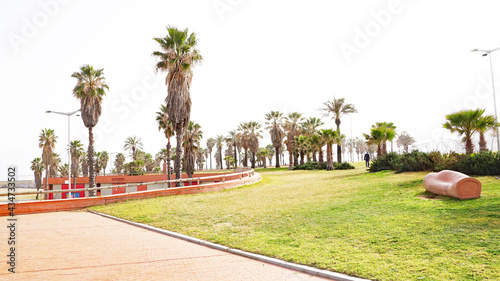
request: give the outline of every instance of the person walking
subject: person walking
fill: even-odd
[[[364,155],[364,159],[366,163],[366,167],[369,167],[370,157],[369,153],[368,152]]]

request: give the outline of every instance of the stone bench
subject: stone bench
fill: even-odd
[[[435,194],[444,195],[461,199],[466,199],[479,198],[481,193],[481,182],[462,173],[449,170],[444,170],[437,173],[430,173],[424,177],[423,181],[425,189],[430,192]]]

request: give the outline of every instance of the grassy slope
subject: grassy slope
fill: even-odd
[[[355,170],[341,171],[288,171],[284,169],[262,169],[263,180],[256,184],[222,192],[124,202],[106,206],[93,207],[94,210],[178,232],[225,245],[290,261],[371,279],[384,280],[430,280],[500,280],[500,182],[492,177],[479,177],[484,186],[481,199],[462,201],[444,197],[427,200],[417,197],[425,194],[421,179],[427,173],[410,173],[396,174],[389,172],[370,174],[366,173],[362,163],[357,163]]]

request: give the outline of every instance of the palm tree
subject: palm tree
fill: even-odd
[[[43,163],[41,158],[38,157],[31,161],[31,170],[34,171],[35,185],[37,189],[37,191],[38,192],[42,185],[42,173],[45,167],[44,163]],[[37,193],[36,198],[38,201],[38,193]]]
[[[238,132],[235,130],[227,132],[230,134],[226,137],[225,141],[228,146],[231,147],[232,153],[234,154],[233,158],[235,162],[235,169],[237,165],[237,148],[239,140],[238,136]]]
[[[144,163],[146,172],[153,172],[153,171],[155,167],[156,163],[153,158],[153,157],[150,153],[146,153],[144,156]]]
[[[80,68],[80,72],[75,72],[71,75],[78,80],[76,85],[73,90],[73,95],[80,100],[81,106],[81,116],[85,126],[89,129],[89,143],[88,152],[89,184],[89,188],[95,188],[95,183],[94,166],[93,129],[96,125],[102,112],[101,102],[106,94],[105,90],[110,90],[103,76],[103,69],[95,69],[91,66],[85,65]],[[95,191],[89,192],[89,196],[95,196]]]
[[[480,136],[479,141],[480,152],[484,152],[488,150],[486,140],[484,135],[488,129],[496,128],[497,124],[496,119],[494,115],[490,115],[482,116],[483,111],[480,117],[479,116],[476,122],[476,125]]]
[[[208,152],[210,155],[210,170],[212,170],[212,151],[215,145],[215,139],[211,138],[209,138],[206,143],[208,151]]]
[[[338,134],[340,135],[340,131],[341,117],[344,115],[352,113],[356,113],[357,111],[354,105],[352,104],[345,103],[344,98],[337,99],[334,97],[332,101],[328,101],[324,103],[325,107],[320,110],[325,111],[325,116],[332,115],[332,120],[334,118],[337,129]],[[337,162],[342,164],[341,149],[341,143],[337,143]]]
[[[452,114],[446,115],[447,122],[443,124],[444,128],[449,130],[452,132],[456,132],[463,136],[462,142],[464,142],[465,146],[466,154],[473,154],[474,146],[472,142],[472,137],[475,132],[479,131],[477,124],[478,120],[484,111],[484,109],[477,109],[475,110],[463,110]]]
[[[65,164],[61,164],[58,166],[58,170],[62,177],[67,177],[69,172],[69,167],[68,163],[63,163]]]
[[[137,159],[137,151],[141,149],[143,149],[143,144],[141,140],[141,138],[137,138],[136,136],[132,136],[134,137],[129,137],[125,140],[123,149],[125,150],[129,150],[131,151],[131,155],[133,159],[133,161],[136,161]]]
[[[191,110],[190,85],[193,77],[193,73],[191,68],[202,61],[202,57],[197,49],[195,49],[197,42],[196,35],[192,33],[188,35],[188,29],[181,31],[174,27],[167,27],[168,35],[164,38],[154,38],[155,41],[160,44],[162,51],[156,51],[152,54],[160,60],[156,65],[156,70],[167,71],[167,76],[165,82],[168,89],[168,94],[166,98],[166,111],[176,133],[177,146],[176,149],[176,159],[174,166],[177,180],[181,178],[181,170],[182,144],[184,132],[189,123]],[[175,185],[180,186],[182,182],[177,182]]]
[[[88,160],[87,153],[88,152],[83,151],[82,153],[81,160],[82,170],[82,174],[84,177],[88,177],[89,176],[89,172],[87,160]]]
[[[305,154],[308,149],[308,137],[303,135],[300,135],[294,139],[295,144],[294,145],[298,150],[299,151],[300,159],[300,165],[304,165],[304,158]]]
[[[39,147],[42,148],[42,160],[45,165],[46,173],[46,181],[44,190],[47,190],[48,188],[49,169],[52,162],[53,149],[54,149],[58,138],[55,134],[53,129],[42,129],[42,133],[39,136]]]
[[[377,157],[381,156],[382,154],[382,144],[385,139],[385,134],[383,130],[374,126],[372,126],[370,133],[371,134],[363,134],[366,140],[368,146],[373,145],[373,144],[377,146]]]
[[[273,157],[275,156],[275,152],[274,145],[272,144],[270,144],[265,147],[268,153],[267,156],[269,160],[269,164],[271,165]]]
[[[395,131],[397,127],[391,122],[376,122],[376,124],[371,127],[380,129],[383,133],[382,152],[382,154],[387,154],[387,146],[386,141],[391,141],[391,152],[392,150],[392,141],[396,135],[396,131]]]
[[[285,119],[285,123],[284,128],[287,133],[287,139],[285,143],[289,152],[289,169],[294,166],[298,165],[298,159],[296,153],[296,149],[294,146],[294,138],[300,135],[300,131],[299,124],[303,119],[301,113],[293,112],[288,114],[288,115]]]
[[[102,167],[104,175],[106,175],[105,172],[107,165],[107,164],[109,160],[109,156],[107,151],[103,151],[101,155],[100,162],[100,166]]]
[[[398,136],[397,142],[396,140],[397,146],[402,146],[404,150],[405,153],[408,153],[408,147],[414,143],[415,143],[415,139],[408,134],[408,132],[404,131]]]
[[[307,119],[301,124],[303,129],[303,134],[309,138],[314,135],[316,134],[317,130],[320,126],[324,125],[320,118],[312,117],[311,117]],[[316,152],[317,148],[309,143],[313,140],[308,140],[309,147],[312,153],[313,159],[311,160],[316,161]],[[310,161],[309,154],[308,152],[308,161]]]
[[[73,189],[76,189],[76,180],[79,174],[80,164],[80,160],[84,152],[83,145],[79,140],[75,140],[70,142],[71,167],[71,171],[73,175],[73,179],[74,185]]]
[[[333,147],[332,149],[333,144],[337,142],[338,138],[338,131],[336,131],[332,129],[320,129],[320,134],[325,141],[327,146],[327,157],[326,170],[332,170],[334,169],[333,162]]]
[[[268,129],[271,136],[272,144],[274,148],[276,155],[276,163],[275,167],[278,168],[280,167],[280,160],[279,162],[280,157],[279,152],[281,148],[284,136],[283,128],[283,113],[276,111],[272,111],[266,114],[266,129]]]
[[[263,137],[261,135],[261,129],[260,131],[261,126],[258,122],[252,121],[248,122],[247,122],[245,126],[247,129],[248,135],[247,133],[248,146],[252,155],[251,164],[252,162],[252,168],[255,169],[255,158],[258,151],[259,146],[259,142],[258,139]]]
[[[219,164],[221,169],[223,169],[222,154],[222,148],[224,143],[224,139],[225,139],[223,135],[217,135],[215,139],[215,146],[217,147],[218,155],[217,160]]]
[[[163,131],[167,139],[166,152],[166,159],[163,160],[166,161],[167,165],[167,178],[170,182],[171,178],[171,168],[170,170],[171,154],[170,156],[171,147],[170,138],[174,136],[175,135],[175,131],[173,126],[171,122],[168,117],[167,108],[166,106],[162,105],[161,104],[160,110],[161,111],[157,112],[156,120],[158,124],[158,129]],[[168,187],[172,187],[169,181],[168,183]]]
[[[96,152],[95,157],[95,161],[94,168],[97,175],[99,175],[102,168],[102,152]]]
[[[238,130],[238,137],[240,140],[241,147],[243,148],[244,152],[244,154],[243,167],[247,167],[248,163],[248,150],[250,146],[250,144],[249,123],[243,123],[239,125]]]
[[[126,159],[125,160],[125,155],[122,153],[118,153],[116,156],[114,164],[115,165],[115,169],[117,173],[122,173],[122,172],[124,168],[124,164]]]
[[[62,161],[59,154],[58,154],[54,152],[52,154],[51,160],[52,160],[50,168],[50,174],[54,176],[57,176],[59,169],[59,165],[60,165]]]
[[[196,155],[200,147],[200,140],[201,142],[203,132],[201,130],[201,125],[197,124],[192,121],[190,121],[186,131],[184,135],[184,144],[183,142],[184,149],[184,153],[185,169],[189,178],[192,178],[194,171],[195,167]]]
[[[320,131],[313,133],[308,139],[308,142],[310,146],[313,150],[313,161],[316,161],[316,151],[318,152],[319,158],[318,160],[321,165],[324,161],[323,156],[323,152],[322,147],[326,144],[324,139],[321,134]]]

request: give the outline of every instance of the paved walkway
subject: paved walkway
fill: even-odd
[[[319,277],[309,275],[191,243],[83,211],[81,212],[58,212],[17,216],[16,247],[16,274],[7,272],[8,266],[5,261],[8,250],[7,240],[9,233],[7,227],[7,216],[0,219],[5,226],[0,225],[0,255],[4,258],[0,259],[0,280],[177,280],[259,280],[327,280]]]

